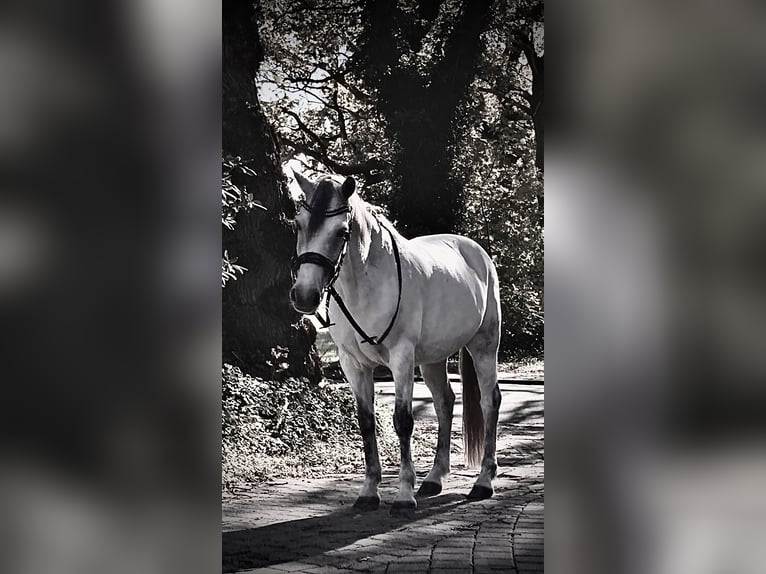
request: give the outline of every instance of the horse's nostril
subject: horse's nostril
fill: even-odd
[[[320,294],[317,292],[312,292],[311,297],[311,303],[313,307],[315,307],[319,305],[320,299]]]
[[[294,303],[295,301],[295,289],[293,288],[291,288],[289,292],[289,295],[290,301]]]

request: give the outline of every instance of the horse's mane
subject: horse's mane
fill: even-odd
[[[359,228],[358,240],[359,248],[363,260],[366,260],[370,247],[373,231],[382,232],[381,226],[384,226],[393,233],[397,240],[403,241],[404,239],[395,228],[393,223],[386,217],[384,209],[380,207],[365,201],[356,193],[349,198],[349,203]],[[384,243],[388,243],[390,239],[387,233],[382,233]]]
[[[349,200],[349,203],[354,211],[365,214],[368,216],[372,216],[372,219],[386,226],[398,236],[399,236],[398,232],[395,227],[393,222],[387,216],[385,208],[370,203],[361,198],[357,193],[352,196]]]
[[[364,200],[356,193],[349,202],[355,208],[363,210],[367,213],[389,225],[393,225],[386,216],[386,212],[384,208],[370,203]]]

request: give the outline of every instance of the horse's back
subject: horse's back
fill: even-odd
[[[494,265],[491,259],[484,249],[476,242],[466,237],[452,234],[439,234],[435,235],[422,236],[409,241],[418,256],[431,265],[433,269],[442,269],[463,275],[467,282],[476,279],[485,282],[491,276],[496,277]]]

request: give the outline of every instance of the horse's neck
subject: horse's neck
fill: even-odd
[[[338,278],[339,290],[344,299],[352,303],[374,288],[375,284],[383,280],[378,274],[387,272],[391,262],[386,261],[391,258],[390,247],[390,237],[382,225],[362,204],[354,206],[351,224],[351,233],[347,254]]]

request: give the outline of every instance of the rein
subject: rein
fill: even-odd
[[[401,261],[397,242],[392,231],[386,226],[373,214],[380,226],[388,232],[392,242],[394,256],[397,269],[398,293],[396,308],[389,324],[380,336],[369,336],[355,320],[340,295],[333,286],[339,276],[343,261],[348,249],[350,230],[344,237],[344,244],[337,261],[334,262],[322,254],[315,252],[304,252],[294,260],[291,271],[295,278],[299,267],[304,263],[311,263],[327,268],[332,274],[331,278],[324,290],[326,291],[327,316],[323,318],[318,312],[314,314],[322,326],[326,328],[332,326],[329,314],[329,298],[332,297],[352,327],[362,338],[362,342],[372,345],[379,345],[385,340],[393,327],[399,312],[402,293],[402,278]],[[328,217],[348,213],[350,218],[350,207],[346,206],[334,210],[326,211],[324,216]],[[304,201],[300,204],[311,213],[311,206]]]

